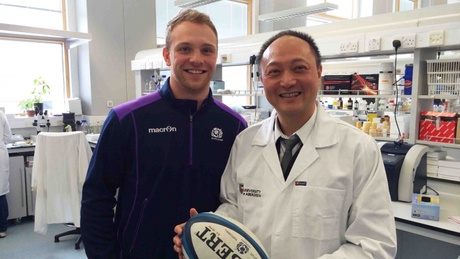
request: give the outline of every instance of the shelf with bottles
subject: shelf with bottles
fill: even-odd
[[[166,79],[166,75],[160,75],[157,70],[154,70],[153,74],[149,77],[145,79],[143,94],[148,94],[156,91],[160,89],[164,83],[164,82]]]
[[[220,96],[218,95],[227,96],[264,96],[265,94],[263,89],[261,88],[260,87],[257,91],[249,90],[238,90],[220,89],[216,90],[218,91],[213,91],[213,95]]]
[[[390,96],[390,98],[377,97],[357,96],[338,96],[336,97],[327,95],[319,97],[318,99],[325,109],[330,110],[343,110],[366,111],[379,111],[383,112],[386,111],[390,112],[395,111],[396,107],[398,113],[410,113],[411,107],[411,98],[400,97],[399,96],[397,100],[394,96]]]
[[[347,98],[345,97],[358,98],[377,98],[375,99],[384,98],[395,98],[396,96],[399,98],[412,98],[412,94],[408,95],[404,93],[403,85],[398,85],[398,87],[399,91],[394,90],[389,93],[387,92],[389,91],[376,90],[377,94],[376,95],[372,95],[366,94],[364,92],[360,90],[319,90],[318,93],[318,97],[330,97],[335,98],[342,97]]]

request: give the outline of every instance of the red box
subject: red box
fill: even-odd
[[[452,112],[440,112],[426,111],[422,111],[421,114],[419,130],[419,139],[422,140],[437,142],[455,143],[457,124],[457,114]]]
[[[379,75],[377,74],[359,74],[355,73],[352,77],[351,88],[352,95],[353,94],[378,95],[378,87]]]

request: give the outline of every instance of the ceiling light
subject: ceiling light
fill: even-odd
[[[175,6],[183,8],[192,8],[200,6],[209,4],[215,2],[220,1],[222,0],[175,0],[174,5],[175,3]]]
[[[313,14],[322,13],[329,11],[338,9],[338,6],[336,4],[328,3],[321,3],[321,4],[309,6],[300,7],[281,11],[265,14],[259,16],[258,20],[261,21],[268,22],[275,21],[292,18],[296,17],[309,15]]]

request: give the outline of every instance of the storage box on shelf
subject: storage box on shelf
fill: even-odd
[[[427,60],[427,76],[429,91],[429,95],[451,95],[460,96],[460,59],[451,59],[453,60],[446,59],[448,60]]]
[[[360,74],[356,73],[352,75],[351,90],[355,90],[358,91],[363,94],[370,95],[376,95],[378,94],[379,86],[378,84],[379,80],[379,74]]]
[[[455,143],[457,127],[457,114],[452,112],[442,112],[426,111],[422,111],[421,114],[419,130],[419,139],[424,140],[436,142]]]

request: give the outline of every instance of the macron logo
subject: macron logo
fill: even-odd
[[[150,128],[148,129],[148,133],[162,133],[177,132],[177,128],[176,127],[168,126],[167,127],[161,128]]]

